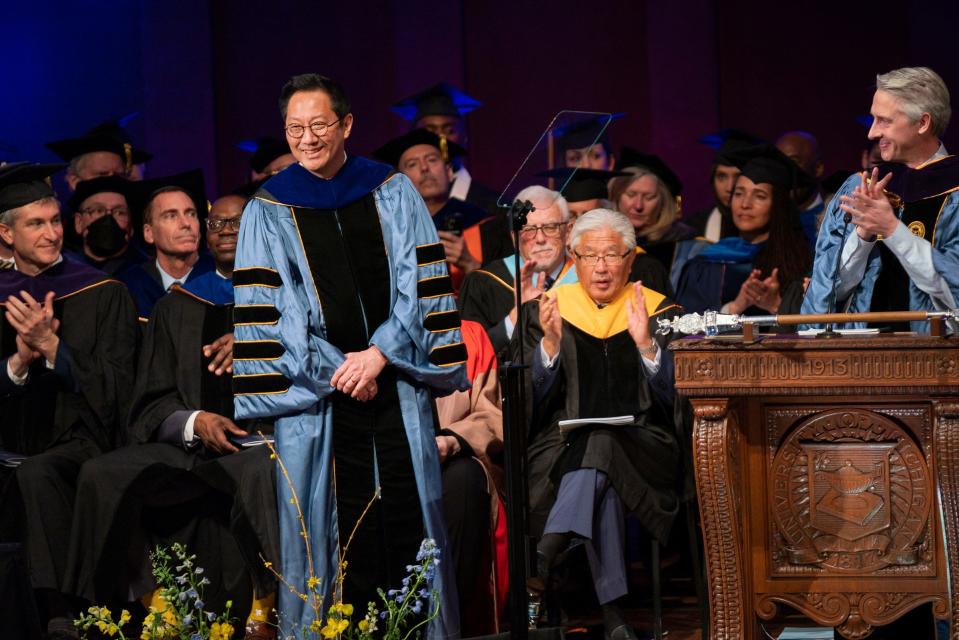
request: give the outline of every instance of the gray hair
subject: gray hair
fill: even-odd
[[[87,158],[87,154],[82,154],[72,158],[69,162],[67,169],[67,175],[72,175],[78,177],[80,177],[86,163]]]
[[[561,213],[563,222],[569,221],[570,214],[567,200],[558,192],[539,185],[532,185],[521,190],[515,197],[516,200],[527,200],[534,204],[537,208],[544,209],[554,206],[558,207]],[[538,204],[544,204],[548,202],[550,207],[544,206],[540,207]]]
[[[636,246],[635,230],[627,217],[622,213],[609,209],[598,208],[587,212],[579,217],[573,225],[569,241],[569,246],[572,251],[577,247],[581,238],[585,233],[602,229],[608,229],[621,236],[627,249],[632,252]]]
[[[10,227],[14,225],[17,217],[21,212],[24,207],[30,204],[47,204],[51,202],[57,203],[59,206],[59,202],[55,196],[47,196],[22,206],[0,212],[0,224]]]
[[[918,121],[924,113],[929,113],[931,120],[931,131],[937,137],[942,137],[949,123],[951,112],[949,91],[941,77],[931,69],[926,67],[904,67],[876,76],[876,88],[892,95],[898,99],[901,109],[912,122]]]

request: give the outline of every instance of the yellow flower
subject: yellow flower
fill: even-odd
[[[315,589],[320,583],[319,578],[313,576],[308,579],[307,584],[308,588],[311,590]]]
[[[124,609],[121,612],[119,623],[121,625],[125,624],[130,621],[131,617],[130,612]]]
[[[347,617],[352,616],[354,609],[352,604],[342,604],[341,602],[340,609],[343,615]]]
[[[107,628],[107,623],[101,620],[96,623],[97,627],[101,633],[105,633]]]
[[[369,627],[369,622],[365,618],[358,623],[358,628],[362,633],[366,633],[366,632]]]
[[[112,636],[116,635],[119,629],[117,625],[112,623],[107,627],[106,631],[107,635]]]
[[[211,633],[210,640],[229,640],[233,637],[234,629],[228,622],[219,623],[219,625],[216,637],[213,633],[213,629],[211,629]],[[216,626],[217,622],[213,625]]]
[[[337,633],[336,629],[334,625],[329,622],[322,630],[322,634],[324,638],[332,639],[332,638],[336,637]]]

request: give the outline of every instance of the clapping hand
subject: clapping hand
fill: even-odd
[[[539,321],[544,333],[542,344],[547,355],[551,360],[558,354],[562,335],[562,321],[558,307],[558,304],[555,298],[547,295],[542,297],[539,307]]]
[[[852,223],[856,225],[857,234],[863,239],[870,241],[874,240],[879,236],[891,236],[900,222],[883,191],[892,177],[892,172],[888,173],[882,180],[878,180],[878,168],[873,168],[871,178],[865,170],[860,176],[860,185],[855,188],[850,196],[840,196],[840,208],[852,217]]]

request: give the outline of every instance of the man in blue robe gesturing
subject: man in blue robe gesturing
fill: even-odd
[[[812,276],[802,307],[802,313],[886,311],[930,311],[956,308],[959,295],[959,161],[948,155],[940,140],[951,118],[949,92],[940,76],[927,67],[899,68],[879,76],[870,112],[873,120],[868,139],[877,141],[884,164],[870,175],[855,175],[846,180],[828,207],[819,233]],[[926,322],[912,322],[912,331],[928,332]],[[895,207],[888,201],[884,189],[899,196]]]
[[[290,488],[278,473],[281,556],[279,571],[290,584],[305,593],[310,576],[319,578],[326,608],[333,602],[341,558],[347,561],[342,596],[361,616],[370,600],[383,609],[375,588],[398,589],[423,537],[432,537],[446,554],[441,485],[430,396],[468,387],[465,369],[466,354],[442,246],[424,202],[408,179],[385,165],[345,154],[344,145],[354,123],[348,99],[338,83],[314,73],[293,77],[281,91],[280,106],[288,143],[297,162],[268,180],[245,209],[234,273],[235,298],[234,394],[237,418],[276,416],[276,446],[301,506],[312,553],[306,551]],[[455,584],[449,572],[452,563],[441,562],[435,584],[442,598],[439,616],[431,625],[429,637],[441,638],[458,636]],[[280,588],[279,609],[281,631],[300,630],[315,619],[310,603]]]

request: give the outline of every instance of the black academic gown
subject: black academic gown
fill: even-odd
[[[646,373],[635,345],[625,328],[602,339],[579,328],[566,318],[571,306],[561,299],[560,308],[564,318],[559,362],[552,377],[535,373],[530,376],[527,397],[531,421],[528,449],[531,534],[537,537],[541,535],[564,473],[580,468],[594,468],[606,473],[628,512],[633,514],[655,539],[665,542],[678,508],[682,479],[682,455],[674,424],[672,355],[665,347],[665,338],[659,337],[662,353],[661,369],[652,380]],[[566,440],[559,430],[557,421],[569,418],[603,417],[633,414],[636,426],[585,427],[575,431]],[[539,301],[527,302],[523,337],[527,364],[541,357],[539,347],[543,334],[539,321]],[[681,309],[665,298],[657,306],[649,319],[652,332],[657,318],[674,316]]]
[[[251,600],[238,595],[249,592],[250,575],[259,596],[275,591],[275,580],[258,555],[276,561],[279,552],[275,494],[274,464],[266,445],[243,449],[238,453],[218,456],[197,443],[187,448],[181,441],[183,419],[197,409],[233,418],[231,376],[215,376],[206,369],[209,359],[202,355],[201,347],[232,331],[232,304],[215,304],[177,287],[157,303],[146,332],[130,416],[130,437],[134,444],[85,464],[77,490],[77,504],[89,517],[74,519],[67,582],[69,593],[96,602],[124,599],[131,587],[136,595],[152,588],[145,555],[148,544],[184,542],[212,582],[204,597],[215,609],[233,597],[237,614]],[[238,425],[254,434],[258,430],[271,431],[271,426],[243,421]],[[115,553],[117,549],[127,549],[131,555]]]
[[[23,288],[42,301],[45,291],[55,291],[54,316],[60,320],[60,342],[53,370],[40,360],[32,364],[25,386],[16,386],[6,375],[6,359],[15,352],[15,332],[4,317],[0,316],[0,412],[5,417],[0,425],[0,448],[19,452],[29,456],[15,471],[20,500],[5,499],[0,509],[15,509],[22,525],[19,535],[25,545],[34,588],[60,591],[65,569],[70,525],[73,516],[75,484],[82,462],[114,447],[129,404],[130,382],[134,375],[138,333],[134,305],[125,287],[91,268],[70,260],[66,260],[31,278],[14,271],[0,273],[0,299]]]

